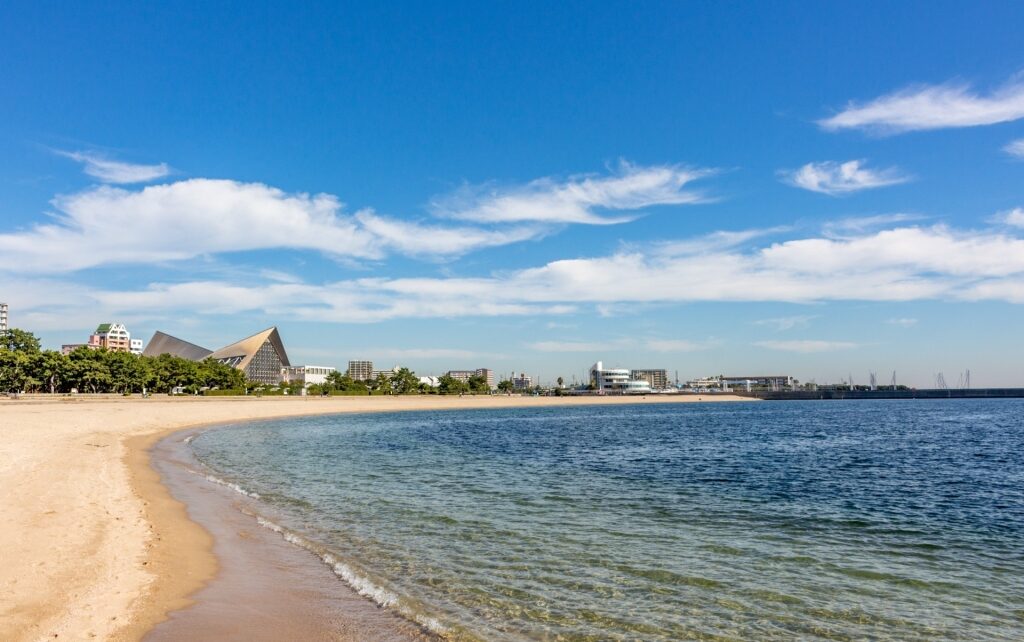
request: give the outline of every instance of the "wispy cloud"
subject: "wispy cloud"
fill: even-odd
[[[800,327],[804,327],[808,325],[810,321],[818,317],[818,315],[798,315],[795,316],[772,318],[757,320],[753,322],[755,325],[768,326],[773,328],[777,331],[784,331]]]
[[[526,344],[529,349],[541,352],[574,352],[597,353],[608,352],[620,350],[633,346],[635,342],[628,340],[613,340],[615,341],[596,342],[574,341],[539,341]]]
[[[812,340],[792,340],[788,341],[763,341],[755,342],[754,345],[768,349],[780,351],[803,353],[812,353],[838,351],[852,349],[858,347],[856,343],[840,341]]]
[[[378,355],[389,358],[402,359],[461,359],[468,360],[484,358],[505,358],[506,355],[462,349],[442,348],[412,348],[396,349],[392,348],[376,349],[362,349],[366,354]]]
[[[709,350],[721,344],[721,340],[711,339],[704,341],[694,341],[682,339],[648,339],[644,344],[647,349],[656,352],[662,352],[666,353],[675,352],[693,352]]]
[[[1006,145],[1003,149],[1005,152],[1015,157],[1024,159],[1024,139],[1018,139]]]
[[[904,183],[911,179],[896,168],[876,170],[863,167],[864,160],[851,160],[843,163],[828,161],[807,164],[796,170],[779,172],[783,181],[796,187],[833,196],[850,194],[859,191]]]
[[[664,256],[677,256],[707,254],[741,246],[753,240],[782,233],[791,230],[789,226],[775,226],[777,227],[731,231],[717,231],[691,239],[659,242],[654,245],[653,251]]]
[[[106,183],[123,184],[146,182],[165,177],[169,175],[171,170],[165,162],[153,165],[135,164],[112,160],[93,152],[71,151],[56,150],[55,153],[81,163],[86,174]]]
[[[537,179],[523,186],[504,188],[489,186],[464,188],[452,194],[436,199],[430,204],[434,214],[441,217],[484,223],[532,222],[553,224],[568,223],[603,225],[621,223],[635,219],[637,214],[610,216],[602,213],[610,211],[635,211],[658,205],[679,205],[705,202],[709,199],[700,191],[684,189],[688,184],[713,172],[706,169],[691,169],[676,165],[640,166],[623,162],[615,173],[607,176],[579,176],[560,182],[550,178]]]
[[[991,221],[998,223],[1017,227],[1024,228],[1024,208],[1018,208],[1002,212],[1001,212],[992,217]]]
[[[860,129],[884,133],[898,133],[911,131],[978,126],[1013,121],[1024,117],[1024,81],[1018,76],[988,94],[979,94],[965,84],[921,85],[913,86],[882,96],[864,104],[850,103],[843,111],[817,122],[824,130]]]
[[[896,213],[857,217],[852,217],[830,222],[823,225],[823,233],[829,237],[845,237],[852,234],[861,235],[868,231],[901,223],[922,220],[927,217],[917,214]]]
[[[914,318],[891,318],[886,321],[887,324],[900,326],[901,327],[907,328],[915,326],[918,322],[918,319]]]

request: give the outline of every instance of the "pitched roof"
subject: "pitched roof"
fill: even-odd
[[[244,371],[258,350],[269,340],[279,356],[283,366],[291,366],[276,327],[272,327],[216,351],[208,356],[217,359],[225,359],[233,357],[242,357],[241,361],[234,367]]]
[[[195,361],[199,361],[213,354],[210,350],[177,338],[157,330],[144,350],[142,355],[152,357],[167,354]]]
[[[109,332],[112,324],[108,323],[104,323],[106,324],[101,324],[97,327],[96,334],[100,334],[104,333]]]

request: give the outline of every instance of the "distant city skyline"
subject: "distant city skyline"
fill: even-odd
[[[101,323],[125,323],[137,339],[159,330],[215,346],[259,328],[278,326],[294,363],[344,368],[350,359],[408,366],[422,375],[487,368],[498,374],[523,372],[547,382],[584,376],[594,361],[632,370],[666,370],[670,380],[721,374],[790,375],[802,381],[867,383],[870,375],[922,388],[970,370],[973,386],[1024,386],[1024,74],[1023,7],[1007,1],[976,6],[910,2],[884,6],[718,5],[595,3],[502,7],[475,5],[319,8],[146,7],[129,4],[51,9],[15,2],[0,28],[5,100],[0,102],[0,300],[10,305],[9,325],[35,332],[49,349],[80,341]]]

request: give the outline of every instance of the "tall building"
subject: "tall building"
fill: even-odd
[[[494,389],[495,387],[493,370],[485,368],[479,368],[474,370],[452,370],[445,373],[450,377],[464,383],[468,383],[470,378],[475,376],[479,376],[484,378],[489,389]]]
[[[637,370],[631,370],[630,375],[631,379],[639,381],[646,381],[652,390],[664,390],[669,389],[667,371],[664,369],[639,369]]]
[[[373,361],[349,360],[347,374],[352,379],[356,381],[366,381],[373,378]]]
[[[0,333],[5,333],[9,329],[8,322],[8,304],[4,303],[0,303]]]
[[[111,351],[122,352],[131,352],[131,340],[130,333],[123,324],[117,323],[105,323],[99,325],[96,330],[90,337],[87,345],[93,348],[104,348]]]
[[[514,390],[527,390],[533,388],[533,382],[532,377],[524,373],[518,373],[513,372],[511,376],[511,380]]]

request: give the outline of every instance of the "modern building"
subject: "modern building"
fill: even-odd
[[[284,368],[282,374],[284,381],[289,382],[301,381],[304,387],[307,387],[314,384],[321,385],[325,384],[327,380],[327,376],[336,371],[336,368],[327,366],[319,366],[306,365],[302,366],[292,366]]]
[[[0,334],[5,333],[9,329],[8,312],[8,304],[4,303],[0,303]]]
[[[99,325],[96,330],[89,338],[88,345],[94,348],[104,348],[110,351],[121,352],[131,352],[131,340],[130,333],[123,324],[117,323],[105,323]]]
[[[631,370],[622,368],[605,368],[602,361],[598,361],[590,368],[590,375],[591,383],[599,394],[613,393],[618,394],[641,394],[651,392],[651,386],[648,381],[632,379]]]
[[[143,351],[143,341],[140,339],[130,339],[130,353],[137,355],[141,355]]]
[[[485,368],[479,368],[475,370],[452,370],[447,372],[447,376],[467,384],[470,378],[476,376],[483,377],[486,381],[489,389],[494,389],[495,387],[493,370]]]
[[[510,378],[514,390],[528,390],[533,388],[533,381],[532,377],[524,373],[518,373],[513,372]]]
[[[268,384],[276,384],[282,381],[284,370],[291,366],[276,326],[263,331],[220,349],[213,351],[157,331],[143,352],[147,356],[157,356],[161,354],[168,354],[195,361],[212,358],[244,372],[248,380]]]
[[[652,390],[665,390],[669,388],[669,381],[666,369],[636,369],[630,371],[630,379],[638,381],[646,381]]]
[[[375,370],[371,371],[371,376],[368,378],[371,380],[376,380],[382,376],[385,378],[389,379],[400,371],[401,367],[396,364],[392,369],[388,370]]]
[[[735,387],[742,387],[749,391],[756,388],[761,389],[765,389],[778,390],[792,387],[794,382],[793,377],[785,375],[731,376],[720,375],[723,389],[727,389]]]
[[[356,360],[354,361],[349,361],[348,366],[347,375],[352,379],[356,381],[366,381],[373,378],[373,361],[362,361]]]
[[[433,376],[419,376],[418,379],[420,384],[425,385],[432,388],[438,388],[440,385],[439,377]]]

